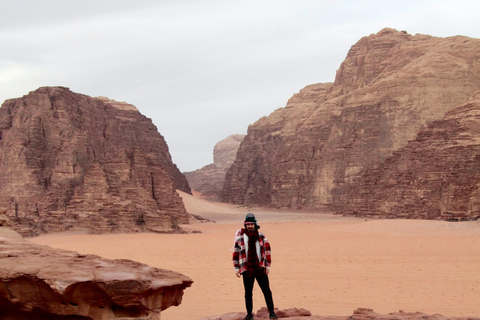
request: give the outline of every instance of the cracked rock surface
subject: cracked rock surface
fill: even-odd
[[[369,308],[358,308],[354,310],[352,315],[348,316],[323,316],[313,315],[307,310],[300,308],[292,308],[281,310],[275,309],[277,315],[279,319],[287,318],[289,320],[479,320],[480,318],[454,317],[448,317],[438,314],[431,315],[420,312],[405,312],[401,310],[397,312],[393,312],[388,314],[380,314]],[[245,312],[233,312],[218,316],[211,317],[200,319],[203,320],[242,320],[245,316]],[[261,308],[255,315],[255,320],[265,320],[269,319],[268,310],[265,308]]]
[[[85,255],[74,252],[33,244],[23,239],[19,234],[5,227],[0,227],[0,316],[1,320],[26,319],[38,320],[49,319],[122,319],[126,318],[153,319],[160,319],[160,312],[171,306],[176,306],[181,303],[183,291],[193,283],[191,279],[176,272],[155,268],[130,260],[112,260],[93,255]]]

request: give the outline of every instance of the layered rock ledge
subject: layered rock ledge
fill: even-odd
[[[279,319],[287,318],[290,320],[478,320],[478,317],[446,317],[439,314],[430,315],[422,312],[405,312],[401,310],[400,311],[387,314],[379,314],[368,308],[359,308],[355,310],[351,316],[323,316],[311,315],[310,311],[304,309],[292,308],[291,309],[281,310],[276,310],[276,313]],[[230,313],[219,316],[210,317],[201,319],[202,320],[241,320],[245,317],[245,313],[240,313]],[[262,307],[255,315],[255,320],[265,320],[269,319],[267,309]]]
[[[33,320],[72,319],[98,320],[121,319],[160,319],[160,312],[171,306],[176,306],[181,303],[183,291],[194,282],[189,278],[176,272],[151,267],[147,265],[129,260],[111,260],[92,255],[84,255],[74,252],[34,244],[25,240],[17,233],[4,227],[0,227],[0,320],[27,319]]]

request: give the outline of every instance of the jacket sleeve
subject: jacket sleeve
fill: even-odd
[[[265,236],[264,241],[264,246],[266,258],[266,265],[268,269],[271,265],[271,247],[269,242]]]
[[[236,272],[238,272],[240,269],[239,257],[240,253],[240,246],[238,242],[239,232],[237,232],[235,238],[235,240],[233,250],[233,265]]]

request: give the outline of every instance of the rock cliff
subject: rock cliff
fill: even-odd
[[[24,97],[5,101],[0,110],[0,207],[5,207],[15,230],[26,236],[32,236],[40,233],[79,229],[95,233],[148,231],[169,232],[179,230],[178,223],[188,223],[189,218],[176,189],[190,193],[187,181],[172,162],[167,145],[151,121],[139,113],[135,106],[102,98],[93,98],[72,92],[66,87],[44,87],[30,93]]]
[[[367,170],[349,186],[335,190],[333,194],[338,196],[335,202],[335,208],[338,213],[389,218],[393,217],[449,220],[480,219],[480,192],[477,188],[480,184],[480,91],[465,103],[449,111],[442,120],[435,121],[419,132],[415,140],[409,142],[407,146],[398,150],[378,167]]]
[[[93,255],[83,255],[78,253],[37,245],[24,240],[20,235],[4,227],[0,227],[0,319],[7,320],[29,319],[34,320],[65,320],[82,319],[87,320],[134,319],[160,319],[160,312],[171,306],[178,306],[181,302],[184,290],[192,284],[192,280],[176,272],[154,268],[129,260],[109,260]]]
[[[286,106],[259,120],[248,128],[248,133],[238,151],[236,160],[227,174],[221,197],[224,201],[237,204],[295,208],[317,208],[335,201],[332,192],[334,188],[347,187],[366,170],[376,167],[414,138],[418,132],[434,121],[442,119],[449,110],[465,101],[471,94],[480,89],[480,40],[461,36],[441,38],[418,34],[413,36],[405,32],[391,29],[384,29],[377,33],[361,39],[352,47],[338,71],[334,82],[307,86],[289,100]]]
[[[213,155],[214,163],[203,167],[200,169],[190,172],[186,172],[184,173],[191,188],[196,191],[202,194],[202,196],[217,200],[224,184],[226,173],[233,163],[235,159],[238,149],[245,136],[246,135],[236,134],[228,137],[219,142],[214,146]]]

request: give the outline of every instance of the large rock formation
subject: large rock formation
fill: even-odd
[[[214,161],[214,165],[220,168],[228,170],[234,162],[239,147],[245,137],[245,134],[233,134],[224,139],[220,141],[214,146],[213,155]]]
[[[202,196],[214,199],[217,199],[223,187],[226,173],[235,160],[238,149],[245,136],[241,134],[234,134],[217,143],[214,147],[213,153],[214,163],[203,167],[200,169],[190,172],[186,172],[184,173],[191,188],[196,191],[202,194]]]
[[[150,120],[142,115],[134,106],[102,98],[94,98],[71,92],[68,88],[56,87],[44,87],[30,93],[24,97],[5,101],[0,110],[0,206],[5,208],[17,231],[26,236],[72,229],[81,229],[96,233],[109,232],[122,232],[151,231],[168,232],[179,230],[178,223],[188,223],[189,217],[177,192],[177,188],[190,193],[187,181],[172,162],[166,143]]]
[[[405,312],[401,310],[397,312],[393,312],[388,314],[380,314],[368,308],[359,308],[355,310],[351,316],[328,316],[312,315],[308,310],[295,308],[278,310],[276,312],[279,319],[298,320],[478,320],[480,318],[464,317],[446,317],[439,314],[430,315],[422,312]],[[219,316],[210,317],[201,319],[202,320],[242,320],[245,316],[245,312],[238,312],[236,313],[230,313]],[[261,308],[255,315],[255,319],[260,320],[265,320],[269,319],[268,314],[268,310],[265,308]]]
[[[467,102],[449,111],[443,119],[432,123],[418,134],[416,138],[405,147],[395,151],[393,155],[377,167],[365,171],[352,185],[334,190],[334,195],[338,195],[335,204],[335,209],[339,213],[363,216],[456,220],[480,218],[480,127],[480,91]]]
[[[181,302],[184,290],[192,284],[192,280],[176,272],[154,268],[129,260],[109,260],[93,255],[84,255],[74,252],[37,245],[24,240],[20,235],[4,227],[0,227],[0,319],[7,320],[29,319],[34,320],[90,320],[131,319],[135,318],[155,320],[160,318],[160,312],[171,306],[178,306]]]
[[[222,196],[223,201],[237,204],[297,208],[316,208],[334,201],[332,190],[352,183],[363,171],[376,167],[397,150],[407,145],[409,140],[415,139],[417,132],[433,121],[441,119],[449,110],[465,101],[469,95],[480,89],[480,40],[461,36],[440,38],[424,35],[413,35],[391,29],[385,29],[377,33],[361,39],[353,46],[337,72],[335,82],[308,86],[292,97],[286,106],[259,120],[248,128],[248,133],[238,151],[236,160],[227,174]]]

